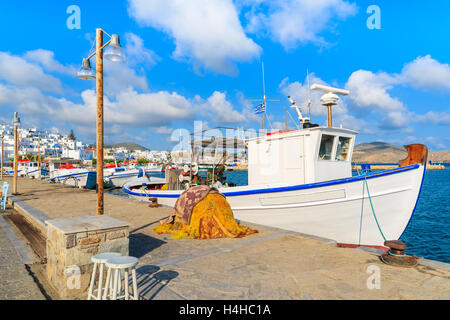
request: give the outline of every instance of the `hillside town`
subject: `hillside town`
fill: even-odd
[[[85,143],[75,138],[72,131],[69,135],[54,133],[36,128],[18,128],[18,133],[19,145],[18,152],[19,158],[32,160],[37,159],[39,154],[41,159],[52,160],[58,160],[67,159],[80,160],[84,162],[90,162],[96,158],[96,150],[94,146]],[[143,162],[167,162],[171,155],[169,151],[149,150],[142,148],[134,150],[123,147],[113,147],[109,148],[104,148],[104,161],[115,161],[120,162],[141,160]],[[3,156],[5,162],[14,160],[14,127],[3,123],[0,127],[0,134],[3,140]]]

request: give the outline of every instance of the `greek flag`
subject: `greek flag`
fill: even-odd
[[[255,114],[259,114],[265,112],[265,105],[262,103],[256,107],[255,110]]]

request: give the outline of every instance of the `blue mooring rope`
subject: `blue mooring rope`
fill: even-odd
[[[393,254],[389,249],[388,254],[390,255],[398,257],[404,257],[408,255],[405,254],[400,255],[394,254]]]
[[[364,170],[363,169],[362,174],[364,177],[365,184],[367,191],[369,200],[374,218],[376,222],[378,228],[384,240],[385,242],[386,240],[386,239],[382,231],[377,218],[375,212],[372,202],[368,185],[367,181],[366,176],[370,171],[366,170]],[[405,254],[400,255],[392,253],[390,249],[387,254],[398,257],[403,257],[408,256]],[[364,184],[363,187],[363,196],[362,201],[364,201]],[[360,229],[360,233],[361,235],[361,231]]]
[[[368,171],[364,170],[362,173],[362,174],[364,177],[364,179],[368,195],[368,198],[371,206],[372,212],[378,228],[384,240],[385,242],[386,240],[386,239],[382,231],[377,218],[375,212],[372,202],[370,193],[368,185],[366,176],[367,176]],[[364,198],[364,193],[363,195],[363,200]]]

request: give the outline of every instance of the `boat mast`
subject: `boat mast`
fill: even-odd
[[[309,75],[309,71],[307,68],[307,78],[308,94],[308,99],[307,103],[308,113],[308,117],[310,121],[311,119],[311,99],[310,92],[311,88],[310,87]]]
[[[262,68],[263,92],[263,99],[264,111],[262,114],[261,112],[261,117],[263,117],[263,113],[264,113],[264,126],[261,128],[264,129],[266,128],[266,109],[267,107],[266,103],[265,86],[264,69],[264,62],[262,62]],[[263,125],[263,122],[262,123]]]

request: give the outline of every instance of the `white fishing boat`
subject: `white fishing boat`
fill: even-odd
[[[90,189],[95,188],[96,184],[96,171],[88,169],[75,167],[69,164],[67,165],[61,165],[56,168],[52,162],[49,167],[49,177],[46,181],[53,182],[62,183],[62,184],[76,187],[81,188],[85,188]]]
[[[146,173],[161,173],[162,171],[162,166],[154,162],[150,162],[142,169],[144,169]]]
[[[45,163],[41,163],[39,166],[39,163],[35,161],[25,160],[19,160],[18,167],[18,175],[23,177],[40,178],[46,176],[48,176],[49,172]]]
[[[136,168],[134,169],[128,169],[120,167],[114,167],[112,168],[104,168],[104,182],[107,187],[122,187],[125,183],[140,177],[144,175],[143,169]]]
[[[320,100],[328,109],[328,127],[311,125],[308,117],[303,117],[300,109],[293,102],[293,106],[297,111],[302,126],[299,130],[279,131],[261,135],[248,140],[248,186],[229,186],[213,183],[226,197],[232,208],[235,218],[244,221],[308,234],[335,240],[339,243],[354,246],[362,245],[375,246],[383,246],[385,239],[392,240],[399,239],[409,222],[416,207],[424,176],[427,157],[427,149],[424,145],[416,144],[407,146],[408,158],[399,162],[399,167],[391,170],[372,172],[366,172],[353,176],[351,162],[357,131],[332,127],[331,107],[340,99],[336,94],[347,95],[349,91],[314,84],[311,88],[327,92]],[[167,173],[165,184],[161,181],[152,183],[127,183],[122,189],[132,197],[144,201],[149,197],[156,198],[159,204],[173,207],[178,197],[185,190],[176,190]],[[193,185],[192,174],[180,173],[180,181],[189,180],[189,185]]]

